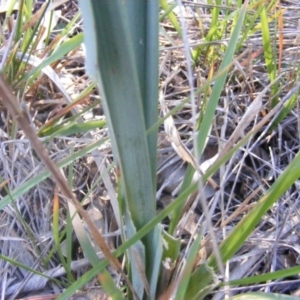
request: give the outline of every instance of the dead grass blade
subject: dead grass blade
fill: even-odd
[[[42,6],[31,18],[27,23],[26,22],[22,28],[22,29],[24,32],[29,28],[34,26],[45,12],[45,9],[49,11],[51,11],[60,6],[64,4],[70,0],[59,0],[50,4],[48,8],[47,9],[48,4],[47,3]]]
[[[203,173],[196,160],[193,156],[189,149],[185,146],[180,137],[178,131],[175,126],[174,121],[171,115],[165,119],[164,124],[165,130],[168,135],[169,138],[172,146],[175,151],[181,159],[191,164],[199,174],[199,175],[203,175]],[[162,112],[163,110],[164,117],[166,117],[169,112],[169,111],[165,103],[163,95],[159,96]],[[216,190],[220,189],[219,188],[218,184],[211,178],[209,178],[208,181],[211,186]]]
[[[113,267],[122,274],[128,285],[131,289],[131,284],[124,272],[120,263],[111,253],[108,246],[105,241],[105,240],[96,227],[86,211],[82,207],[77,199],[70,189],[66,180],[60,172],[56,165],[54,164],[46,150],[28,121],[25,113],[19,108],[18,103],[13,93],[4,79],[2,75],[0,75],[0,95],[4,104],[10,113],[17,121],[31,142],[34,149],[38,154],[40,158],[52,174],[57,184],[68,201],[71,201],[79,213],[84,219],[89,227],[95,241],[111,265]]]
[[[278,34],[279,50],[278,67],[278,74],[280,74],[282,63],[283,55],[284,37],[284,32],[283,34],[284,27],[283,10],[280,5],[280,0],[279,3],[279,7],[278,24],[278,28],[279,32]]]
[[[276,78],[276,80],[272,82],[260,93],[258,95],[248,108],[238,125],[232,134],[229,140],[224,148],[219,155],[219,157],[228,152],[240,137],[244,135],[244,130],[246,129],[250,122],[252,122],[259,112],[261,111],[262,107],[262,98],[273,85],[275,83],[282,77],[280,76]]]

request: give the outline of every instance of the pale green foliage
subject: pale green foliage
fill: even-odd
[[[175,299],[202,299],[210,292],[227,286],[249,285],[299,274],[299,267],[292,268],[222,283],[217,278],[219,267],[229,261],[244,244],[266,213],[297,180],[300,176],[300,155],[296,155],[293,161],[273,183],[250,212],[245,215],[218,246],[220,257],[214,251],[199,267],[194,265],[200,246],[201,234],[196,237],[185,257],[180,257],[181,240],[175,234],[185,202],[199,187],[198,183],[191,183],[194,170],[189,167],[179,196],[160,213],[156,214],[156,183],[157,129],[164,120],[158,118],[158,62],[159,2],[163,9],[162,16],[169,19],[180,37],[182,33],[178,17],[172,11],[177,5],[163,0],[102,1],[82,0],[80,6],[84,20],[84,30],[88,72],[99,87],[106,120],[79,124],[81,114],[76,114],[60,122],[41,128],[39,135],[48,137],[48,141],[61,135],[66,136],[108,126],[116,168],[119,175],[118,189],[119,211],[122,234],[122,244],[113,252],[116,257],[125,254],[127,271],[134,290],[140,299],[154,299],[166,292],[173,293]],[[272,6],[260,8],[255,12],[248,13],[257,3],[253,0],[250,7],[238,1],[235,11],[228,10],[224,18],[220,19],[222,1],[208,1],[211,6],[211,26],[204,37],[208,45],[201,45],[190,52],[195,65],[202,63],[201,55],[205,54],[205,61],[208,65],[218,59],[218,51],[223,50],[222,59],[216,73],[197,92],[207,92],[207,104],[202,109],[202,116],[195,120],[197,155],[203,154],[220,98],[225,89],[229,72],[234,65],[233,61],[250,35],[261,30],[264,43],[263,51],[266,70],[270,80],[271,95],[275,100],[280,87],[277,83],[276,59],[271,42],[268,14]],[[99,273],[105,290],[116,299],[135,298],[127,285],[126,295],[118,287],[106,269],[109,263],[106,259],[100,261],[82,227],[81,221],[74,208],[69,205],[66,230],[60,232],[58,214],[53,215],[53,230],[55,245],[49,257],[56,251],[67,272],[69,286],[58,299],[66,299]],[[49,66],[83,43],[83,34],[60,40],[42,61],[35,53],[36,49],[32,46],[40,29],[39,24],[25,32],[22,43],[18,42],[22,34],[22,27],[32,16],[30,10],[21,9],[14,38],[11,42],[10,55],[3,53],[2,71],[12,86],[24,91],[25,84],[32,84],[42,71],[55,82],[55,71]],[[70,269],[72,244],[71,239],[72,227],[93,268],[76,281]],[[227,163],[261,128],[257,126],[235,141],[225,154],[201,177],[204,182]],[[50,176],[49,171],[43,171],[14,190],[0,201],[0,210],[4,208],[20,196]],[[74,153],[56,164],[61,168],[69,166],[69,182],[72,186],[72,166],[74,161],[97,148],[108,139],[104,139]],[[275,106],[276,101],[272,101],[272,107],[278,110],[270,112],[270,118],[281,112],[273,123],[274,128],[292,110],[296,102],[297,96],[294,91],[285,106]],[[182,263],[183,267],[175,271],[170,285],[160,285],[162,267],[168,259],[173,263]],[[285,295],[250,293],[236,296],[232,299],[294,299]],[[67,233],[68,254],[65,259],[59,248],[62,236]],[[218,48],[212,43],[221,38],[230,31],[228,42]],[[168,233],[164,232],[160,223],[168,216],[171,220]],[[87,95],[94,86],[90,85],[79,97]],[[213,86],[210,95],[207,90],[212,82]],[[0,256],[5,260],[17,265],[7,257]],[[31,1],[20,1],[20,6]],[[65,28],[65,37],[71,28]]]

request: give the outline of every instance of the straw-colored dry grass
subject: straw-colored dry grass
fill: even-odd
[[[16,297],[47,293],[59,294],[68,282],[65,272],[55,251],[51,252],[54,246],[52,222],[54,190],[55,184],[50,178],[23,192],[0,212],[0,253],[50,277],[57,278],[55,282],[31,273],[4,260],[0,260],[0,276],[2,299],[12,299]],[[215,191],[207,183],[205,190],[217,236],[220,242],[288,165],[299,150],[300,140],[298,105],[273,131],[264,126],[232,160],[213,177],[221,189]],[[232,260],[229,271],[231,279],[244,277],[298,265],[299,247],[299,187],[296,183],[268,213],[252,236]],[[241,49],[242,57],[235,62],[220,100],[208,144],[201,163],[212,157],[223,148],[247,109],[256,97],[270,83],[265,68],[262,54],[257,52],[262,46],[262,36],[257,33],[250,37]],[[116,247],[119,241],[117,228],[108,199],[115,196],[115,175],[113,169],[100,184],[96,182],[97,176],[112,164],[110,146],[106,145],[73,163],[72,187],[79,199],[85,199],[85,208],[95,216],[95,222],[106,236],[111,247]],[[43,171],[43,167],[19,128],[13,139],[9,133],[11,119],[1,107],[0,152],[1,198],[7,194],[7,189],[13,191]],[[169,23],[163,22],[163,26],[169,39],[161,35],[160,87],[169,109],[174,108],[190,95],[182,43]],[[298,80],[297,73],[300,41],[298,19],[299,3],[295,1],[281,1],[286,10],[284,17],[284,50],[281,62],[280,98],[284,99]],[[159,208],[169,203],[178,192],[186,165],[175,153],[162,126],[158,146],[159,164],[158,168],[159,182],[157,197]],[[61,94],[45,76],[34,88],[26,90],[23,96],[28,107],[28,114],[37,129],[62,110],[66,102]],[[83,52],[79,49],[57,63],[55,69],[68,92],[73,99],[90,83],[84,73]],[[107,135],[106,128],[68,137],[57,137],[46,145],[54,161],[58,162],[71,155],[73,150],[77,150]],[[183,240],[183,245],[187,244],[202,220],[201,206],[195,201],[186,211],[178,228],[178,234]],[[181,138],[188,148],[192,147],[191,135],[192,129],[191,105],[187,104],[172,117]],[[256,290],[293,294],[297,292],[299,281],[297,276],[285,281],[236,289],[237,291]],[[71,268],[75,280],[88,269],[88,261],[82,257],[75,236]],[[199,63],[194,69],[194,88],[199,88],[208,77],[212,63],[200,56]],[[187,32],[192,44],[201,44],[201,33],[191,10],[186,8]],[[269,110],[269,93],[263,98],[264,108],[243,130],[248,131],[264,118],[264,113]],[[81,117],[86,120],[101,118],[102,111],[99,105]],[[203,30],[208,30],[210,11],[208,7],[199,4],[203,19]],[[60,231],[66,226],[66,202],[60,200]],[[97,96],[91,96],[75,107],[79,111],[94,103]],[[69,19],[68,13],[77,9],[75,1],[69,1],[73,8],[62,10],[63,19]],[[222,295],[216,292],[213,299],[221,299]],[[202,252],[199,257],[205,260],[207,253]],[[87,288],[97,286],[96,282],[91,282]],[[220,61],[214,60],[215,72]],[[198,98],[199,105],[204,97],[200,94]],[[65,177],[70,173],[70,169],[65,168]],[[227,42],[225,37],[218,45]],[[210,251],[208,246],[202,249]]]

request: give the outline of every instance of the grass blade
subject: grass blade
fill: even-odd
[[[295,157],[293,161],[285,170],[269,189],[265,195],[261,198],[257,204],[238,224],[230,233],[226,239],[221,243],[220,247],[220,251],[224,262],[231,258],[235,252],[239,249],[246,239],[253,231],[255,227],[259,222],[263,216],[271,207],[283,194],[300,176],[300,152]],[[216,268],[216,261],[214,255],[211,255],[209,264],[214,268]]]
[[[39,183],[46,179],[51,175],[50,171],[46,170],[44,170],[38,174],[33,178],[29,180],[14,190],[9,193],[11,194],[6,196],[1,200],[0,205],[0,210],[1,210],[11,203],[11,198],[16,199],[21,196]],[[107,138],[92,144],[81,150],[58,162],[57,165],[60,169],[61,168],[65,167],[74,162],[74,160],[84,157],[86,154],[101,146],[104,142],[108,140]]]
[[[247,293],[239,295],[233,297],[232,300],[295,300],[299,299],[299,297],[286,295],[282,294],[270,293],[252,292],[251,293]]]
[[[242,27],[244,19],[246,14],[246,10],[248,1],[245,1],[235,27],[232,33],[228,46],[221,64],[219,69],[222,74],[215,82],[210,98],[207,104],[207,108],[205,112],[197,135],[198,153],[200,157],[204,149],[206,138],[208,135],[219,99],[219,98],[224,87],[225,81],[227,76],[228,70],[223,73],[224,70],[231,64],[235,50]]]
[[[174,28],[177,32],[180,37],[182,36],[182,32],[181,27],[175,15],[172,11],[177,5],[175,3],[174,6],[172,6],[169,5],[167,0],[160,0],[160,5],[163,9],[167,15]]]
[[[270,82],[273,82],[276,78],[276,67],[275,62],[276,60],[274,56],[271,42],[271,38],[269,29],[268,18],[265,6],[261,12],[261,21],[262,33],[263,41],[264,55],[267,71],[269,76]],[[272,93],[272,97],[273,96],[277,93],[278,88],[278,84],[275,84],[271,89]],[[278,101],[278,97],[274,99],[273,99],[271,103],[272,108],[276,105]]]
[[[120,171],[125,194],[126,207],[130,213],[134,225],[138,230],[153,218],[156,213],[155,207],[156,171],[156,131],[147,137],[146,131],[157,121],[158,52],[158,1],[126,1],[125,2],[113,1],[94,2],[90,1],[80,1],[83,14],[86,33],[85,41],[87,50],[89,51],[87,65],[89,72],[99,85],[103,99],[103,105],[109,129],[115,161]],[[146,272],[148,280],[152,277],[155,267],[151,257],[155,257],[158,249],[153,247],[153,232],[143,239],[146,251]]]

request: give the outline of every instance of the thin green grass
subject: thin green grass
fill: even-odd
[[[163,21],[166,16],[169,19],[173,26],[176,31],[181,38],[182,35],[182,30],[178,21],[175,15],[172,11],[173,9],[177,7],[177,3],[174,2],[172,5],[169,5],[167,0],[160,0],[160,5],[164,12],[161,16],[159,21]]]
[[[280,176],[276,173],[269,187],[264,186],[265,193],[257,201],[253,208],[240,219],[231,221],[231,231],[214,242],[219,245],[220,262],[217,251],[205,258],[201,265],[197,265],[197,254],[208,232],[206,218],[196,230],[204,235],[190,236],[187,244],[191,246],[183,251],[182,236],[177,234],[185,229],[181,224],[183,208],[187,200],[199,193],[199,184],[192,179],[195,170],[188,166],[178,197],[160,213],[156,214],[156,148],[157,130],[167,117],[172,116],[176,121],[181,113],[186,114],[184,107],[190,99],[185,95],[180,99],[181,103],[160,120],[157,113],[158,59],[158,0],[150,3],[135,1],[125,5],[120,2],[105,2],[96,4],[91,1],[81,1],[81,7],[89,9],[84,12],[85,22],[94,29],[86,31],[89,68],[100,87],[105,119],[83,121],[85,114],[98,103],[90,104],[78,113],[76,105],[91,92],[94,85],[87,86],[73,101],[55,75],[58,62],[66,55],[80,46],[83,40],[83,33],[68,37],[81,15],[77,12],[49,50],[40,53],[38,47],[43,14],[23,33],[22,28],[31,22],[33,1],[20,1],[20,12],[17,19],[14,37],[11,41],[9,55],[4,54],[3,73],[20,98],[28,102],[27,91],[36,91],[39,82],[43,82],[42,73],[49,75],[69,104],[59,116],[52,118],[37,130],[46,147],[59,140],[73,138],[76,147],[76,135],[83,136],[96,130],[103,132],[108,127],[110,139],[106,137],[77,151],[70,151],[67,157],[58,160],[57,166],[67,173],[69,186],[74,188],[74,172],[77,162],[108,141],[112,143],[114,159],[109,171],[117,170],[118,213],[122,216],[117,221],[120,227],[122,242],[113,253],[117,258],[123,255],[131,284],[125,281],[125,288],[120,288],[106,268],[110,264],[106,259],[100,260],[74,206],[69,203],[65,210],[65,228],[60,220],[62,216],[57,192],[54,197],[52,220],[53,243],[43,260],[44,268],[54,259],[60,261],[66,271],[67,286],[58,280],[54,281],[67,288],[58,299],[65,299],[81,288],[96,276],[107,293],[116,299],[132,299],[138,295],[140,299],[156,299],[160,296],[174,294],[174,299],[202,299],[213,291],[218,292],[224,287],[240,285],[244,286],[280,279],[300,273],[298,267],[271,272],[267,269],[263,273],[221,283],[215,278],[222,275],[221,270],[227,262],[229,276],[232,268],[230,261],[256,230],[263,219],[273,207],[295,184],[299,178],[300,158],[296,149],[286,165],[280,165]],[[202,40],[210,44],[201,45],[191,51],[195,70],[199,65],[208,70],[206,83],[199,87],[197,94],[202,101],[199,108],[201,112],[193,122],[197,131],[196,143],[199,157],[204,153],[209,135],[217,135],[220,156],[202,177],[203,182],[227,168],[240,150],[247,151],[252,149],[243,146],[258,142],[252,139],[258,137],[274,155],[277,149],[266,141],[266,132],[276,131],[298,102],[297,80],[299,73],[297,69],[290,84],[293,90],[288,98],[282,97],[280,69],[277,65],[277,29],[272,22],[278,14],[273,11],[275,1],[268,3],[253,1],[247,7],[247,1],[227,1],[226,7],[222,7],[222,0],[207,1],[211,22]],[[249,101],[235,107],[229,105],[225,96],[235,94],[233,86],[238,77],[238,90],[243,84],[234,67],[241,63],[244,79],[250,78],[252,88],[256,85],[254,103],[262,102],[251,113]],[[35,175],[10,191],[0,201],[0,211],[11,205],[17,207],[15,201],[51,175],[49,171],[40,171]],[[246,62],[235,61],[251,38],[258,33],[262,38],[264,72],[260,78],[254,78],[251,70],[260,59],[259,55],[246,58]],[[78,279],[72,271],[73,252],[72,235],[74,229],[85,257],[90,259],[91,269]],[[174,46],[181,37],[178,15],[173,11],[177,4],[161,1],[161,21],[169,22],[178,34],[167,39]],[[17,123],[14,119],[7,128],[9,139],[17,139],[21,136]],[[102,179],[100,174],[83,198],[82,204],[95,192]],[[6,261],[40,275],[40,273],[4,256],[0,257]],[[45,42],[51,43],[52,18],[46,29]],[[224,122],[220,127],[214,126],[216,115],[221,113]],[[230,204],[218,203],[225,219],[231,213],[224,208]],[[236,127],[230,133],[223,128],[229,119]],[[212,208],[203,203],[204,210],[197,217],[206,217]],[[188,129],[179,137],[183,140],[187,137],[190,124],[185,124]],[[266,112],[265,93],[271,102]],[[59,248],[64,240],[66,247],[66,254]],[[260,81],[269,88],[261,89],[257,87]],[[228,142],[224,152],[221,146],[224,139]],[[33,235],[29,226],[27,234],[29,240]],[[246,101],[244,87],[239,91]],[[215,42],[221,40],[227,41],[219,46]],[[109,31],[102,29],[109,23]],[[169,280],[161,277],[165,275],[171,276]],[[228,107],[233,110],[225,114]],[[169,30],[163,30],[166,37]],[[17,210],[20,219],[22,211]],[[249,115],[251,119],[242,118]],[[234,130],[244,128],[239,132]]]

